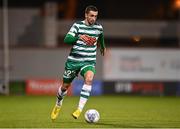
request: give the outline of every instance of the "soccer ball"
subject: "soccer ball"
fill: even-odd
[[[91,123],[95,123],[99,121],[100,117],[99,112],[97,110],[93,109],[90,109],[86,111],[84,115],[86,122]]]

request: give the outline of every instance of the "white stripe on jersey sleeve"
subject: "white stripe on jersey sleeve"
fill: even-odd
[[[77,33],[77,29],[73,27],[70,29],[70,32]]]
[[[71,32],[68,32],[68,34],[73,35],[71,36],[75,37],[75,33]]]

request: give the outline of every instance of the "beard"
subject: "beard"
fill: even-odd
[[[88,20],[88,24],[91,25],[92,25],[96,22],[93,20]]]

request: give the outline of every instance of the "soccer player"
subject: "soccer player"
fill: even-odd
[[[84,79],[84,85],[83,83],[82,89],[80,93],[80,98],[78,106],[76,110],[72,114],[72,116],[76,119],[79,117],[87,101],[91,91],[93,78],[96,71],[95,69],[96,61],[96,56],[97,42],[100,43],[100,49],[101,55],[105,56],[104,55],[106,50],[105,46],[104,41],[103,27],[99,24],[96,22],[98,14],[98,9],[94,6],[91,5],[85,8],[85,19],[82,21],[75,22],[72,26],[69,31],[66,35],[64,39],[64,43],[71,44],[72,46],[70,53],[65,64],[65,70],[63,76],[63,81],[62,86],[60,86],[57,94],[57,98],[55,106],[52,111],[51,115],[51,119],[54,120],[56,119],[60,111],[62,104],[64,96],[67,94],[67,90],[71,85],[71,83],[76,76],[80,73],[81,77],[82,75]]]

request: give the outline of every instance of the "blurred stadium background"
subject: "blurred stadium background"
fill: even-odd
[[[70,46],[63,43],[63,39],[73,22],[84,18],[84,10],[86,6],[91,4],[96,6],[99,10],[99,17],[98,21],[104,26],[105,40],[107,48],[107,54],[103,58],[98,52],[97,59],[97,73],[95,77],[92,95],[96,96],[107,95],[129,95],[152,96],[180,96],[180,8],[180,0],[113,0],[109,1],[97,0],[15,0],[11,1],[5,0],[1,0],[0,5],[0,94],[15,95],[51,95],[55,96],[57,88],[61,82],[61,78],[64,70],[64,63],[69,53]],[[69,91],[69,96],[75,96],[79,94],[83,80],[79,76],[73,83]]]
[[[0,51],[0,82],[1,86],[0,91],[12,94],[32,94],[25,89],[35,85],[40,88],[47,86],[47,93],[53,86],[57,79],[60,81],[64,68],[64,63],[71,47],[62,42],[64,37],[73,22],[84,18],[84,9],[87,5],[92,4],[97,6],[99,10],[99,21],[104,27],[105,39],[108,50],[106,55],[103,59],[98,53],[97,58],[97,73],[95,77],[95,82],[98,86],[95,94],[128,94],[135,93],[139,94],[166,95],[172,95],[179,96],[180,94],[180,44],[180,4],[179,0],[139,0],[135,1],[125,0],[118,1],[114,0],[112,2],[104,1],[70,0],[31,0],[25,1],[21,0],[9,1],[5,0],[0,3]],[[82,79],[79,77],[75,84],[80,84]],[[9,90],[5,86],[9,84]],[[76,92],[75,88],[72,93]]]

